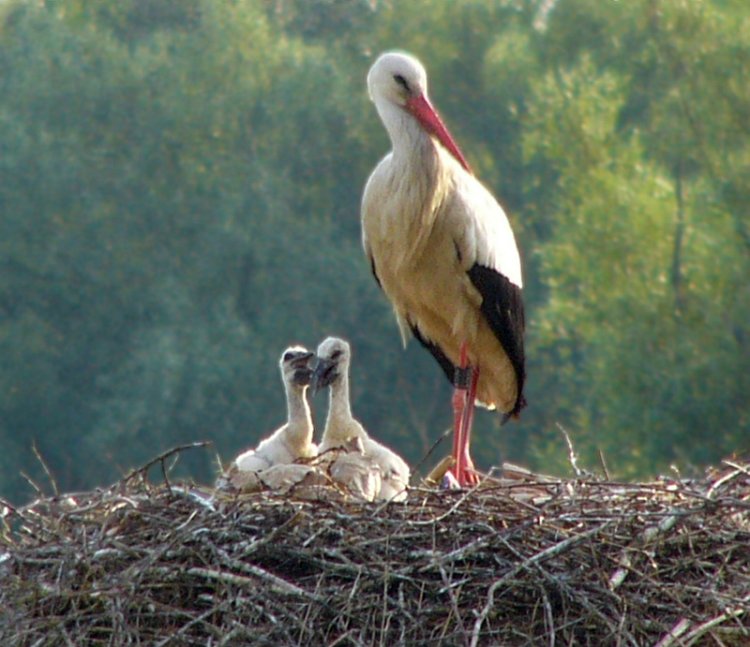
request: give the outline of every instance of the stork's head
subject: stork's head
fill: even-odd
[[[468,163],[436,111],[431,104],[427,92],[427,78],[425,68],[416,58],[404,52],[393,51],[381,54],[372,66],[367,77],[368,90],[371,99],[376,105],[392,137],[398,134],[392,132],[393,124],[388,123],[388,111],[381,108],[388,105],[398,108],[413,116],[423,129],[438,140],[456,159],[466,170],[471,171]]]
[[[318,346],[316,363],[312,378],[312,391],[316,392],[335,383],[348,373],[351,354],[350,345],[342,339],[335,337],[328,337]]]
[[[301,346],[293,346],[286,349],[283,353],[280,360],[280,365],[283,381],[290,386],[303,387],[310,385],[312,377],[312,361],[315,356],[312,352]]]
[[[381,98],[405,108],[414,97],[427,95],[427,81],[426,72],[422,64],[414,57],[406,53],[393,51],[384,53],[378,58],[369,71],[367,78],[368,89],[371,99],[376,102]]]

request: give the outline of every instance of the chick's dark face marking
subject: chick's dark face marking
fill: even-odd
[[[291,375],[291,383],[298,386],[308,386],[311,381],[313,372],[312,367],[313,360],[315,357],[314,353],[301,349],[289,349],[282,355],[282,363],[284,372],[287,376]]]
[[[302,368],[300,369],[296,369],[293,375],[293,383],[298,386],[309,386],[312,380],[313,372],[310,368]]]
[[[341,379],[345,379],[348,371],[350,352],[348,343],[339,338],[329,337],[318,346],[317,357],[312,380],[312,393],[332,385]]]
[[[318,359],[312,378],[313,390],[317,391],[327,387],[334,383],[339,378],[338,365],[334,358],[329,359],[319,358]]]
[[[308,367],[311,361],[314,357],[314,353],[310,351],[294,350],[289,350],[284,353],[283,358],[283,362],[295,368],[299,368]]]

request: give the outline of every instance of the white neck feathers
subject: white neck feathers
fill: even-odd
[[[306,387],[301,387],[291,384],[287,385],[286,394],[288,413],[288,423],[287,427],[290,438],[295,444],[306,444],[312,442],[313,425],[310,408],[305,395]]]

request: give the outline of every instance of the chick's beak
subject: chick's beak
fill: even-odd
[[[309,351],[305,353],[302,353],[291,362],[292,366],[296,369],[303,368],[309,368],[312,360],[316,355],[312,352]]]
[[[313,395],[324,388],[328,387],[338,376],[336,369],[336,363],[332,360],[319,357],[312,373],[311,386],[311,391]]]

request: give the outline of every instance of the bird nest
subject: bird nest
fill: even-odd
[[[171,483],[166,475],[149,479],[145,467],[105,490],[38,499],[19,509],[4,502],[0,540],[0,645],[400,645],[750,645],[750,461],[727,460],[698,480],[669,480],[632,484],[582,478],[566,480],[537,477],[514,469],[467,492],[415,487],[404,504],[362,503],[324,492],[228,494],[185,483]]]

